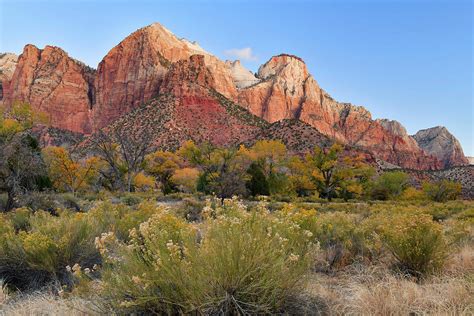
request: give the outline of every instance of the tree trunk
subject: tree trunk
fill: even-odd
[[[8,195],[7,202],[5,208],[5,212],[8,212],[13,209],[14,205],[14,194],[12,190],[8,191]]]

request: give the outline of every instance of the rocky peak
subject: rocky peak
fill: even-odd
[[[13,75],[17,63],[18,57],[18,56],[14,54],[10,53],[0,53],[0,81],[6,80],[10,80]]]
[[[236,86],[238,89],[246,88],[255,84],[260,81],[255,75],[243,66],[241,64],[239,60],[233,61],[226,61],[225,63],[229,70]]]
[[[306,80],[309,74],[306,65],[302,59],[296,56],[287,54],[279,54],[281,55],[273,56],[272,58],[259,68],[257,77],[260,79],[265,80],[275,76],[280,76],[291,82],[300,82]]]
[[[443,161],[445,167],[469,164],[468,160],[464,155],[461,145],[457,139],[443,126],[436,126],[436,127],[420,130],[413,137],[421,148],[426,152],[434,156]]]
[[[383,119],[377,119],[376,121],[380,124],[387,130],[391,132],[393,134],[401,137],[405,137],[409,135],[408,134],[406,130],[402,125],[401,123],[395,120]]]
[[[92,84],[95,71],[76,61],[60,48],[53,46],[47,46],[42,50],[33,45],[25,45],[23,52],[18,59],[18,63],[12,76],[8,89],[4,90],[5,101],[8,105],[17,100],[28,102],[35,108],[48,114],[52,126],[86,134],[91,132],[90,112],[94,95],[94,88]]]
[[[189,93],[190,85],[203,87],[204,88],[210,88],[215,89],[215,80],[212,74],[206,66],[203,55],[192,55],[186,60],[181,60],[173,63],[169,71],[166,75],[162,86],[160,89],[161,92],[172,92],[176,95],[181,96]]]
[[[158,22],[136,31],[123,40],[106,55],[99,65],[96,83],[97,95],[97,100],[94,113],[95,128],[97,129],[105,126],[119,117],[153,98],[160,92],[160,87],[172,64],[181,60],[187,60],[193,55],[199,54],[204,57],[205,64],[212,72],[216,80],[215,89],[230,98],[236,94],[236,88],[232,78],[225,64],[214,56],[203,50],[196,42],[180,39]]]

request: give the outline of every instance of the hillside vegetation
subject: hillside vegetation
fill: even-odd
[[[96,135],[86,148],[40,146],[31,129],[45,118],[25,104],[18,103],[0,116],[0,218],[0,311],[8,315],[49,314],[230,314],[369,314],[473,314],[474,202],[459,199],[463,184],[446,180],[424,181],[421,187],[414,187],[408,174],[401,171],[377,172],[359,155],[347,152],[337,143],[315,146],[303,156],[290,153],[283,141],[263,140],[233,148],[182,140],[174,150],[153,150],[153,146],[135,135],[116,130]]]

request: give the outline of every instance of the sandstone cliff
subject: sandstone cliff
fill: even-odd
[[[174,118],[198,129],[201,124],[209,124],[216,129],[223,128],[220,123],[214,126],[212,122],[220,122],[221,109],[216,103],[232,104],[232,111],[247,118],[254,117],[244,110],[268,122],[275,123],[284,120],[298,120],[309,125],[322,135],[355,148],[369,152],[383,161],[406,168],[421,169],[435,169],[462,161],[462,151],[455,150],[453,155],[431,155],[431,150],[423,150],[398,122],[383,120],[373,120],[369,111],[362,107],[336,101],[320,87],[308,70],[303,60],[293,55],[283,54],[273,57],[260,67],[256,76],[247,70],[237,61],[222,61],[200,47],[197,43],[178,38],[160,24],[156,23],[135,31],[106,54],[96,71],[71,58],[59,48],[48,46],[41,50],[31,45],[26,46],[11,77],[4,80],[4,99],[8,103],[18,100],[29,102],[35,107],[49,114],[52,127],[88,134],[108,126],[130,112],[158,96],[170,93],[181,106],[174,112],[183,116],[183,120]],[[241,122],[233,126],[242,130],[237,133],[225,132],[207,135],[218,143],[226,143],[222,138],[231,137],[234,141],[246,139],[240,135],[253,133],[256,131]],[[302,138],[313,133],[300,133]]]
[[[469,160],[465,157],[460,142],[444,127],[438,126],[435,127],[418,131],[414,136],[414,138],[418,143],[420,147],[430,154],[436,156],[439,160],[443,161],[443,167],[447,167],[461,165],[465,165],[469,164]]]
[[[261,81],[248,88],[239,91],[238,102],[254,114],[270,122],[274,122],[284,119],[298,119],[309,124],[325,135],[348,145],[367,149],[385,161],[407,168],[420,169],[436,169],[441,166],[437,159],[423,152],[415,141],[407,134],[405,129],[397,122],[396,124],[387,120],[372,120],[370,113],[365,108],[337,102],[321,89],[316,81],[309,73],[303,60],[293,55],[284,54],[273,57],[259,69],[257,77]]]
[[[96,84],[97,94],[96,105],[94,111],[94,124],[97,129],[105,126],[126,113],[159,94],[161,84],[172,63],[181,60],[187,60],[191,55],[200,54],[205,56],[206,65],[212,71],[217,83],[216,89],[228,97],[235,94],[236,90],[226,64],[205,51],[195,43],[190,42],[184,39],[179,39],[162,25],[156,23],[138,30],[130,35],[111,50],[103,59],[98,66]]]
[[[30,103],[35,108],[47,114],[51,125],[54,127],[87,134],[91,132],[90,116],[94,93],[93,83],[95,71],[70,57],[59,47],[47,46],[43,49],[39,49],[33,45],[27,45],[20,56],[8,87],[4,91],[4,101],[8,104],[18,100]]]
[[[2,102],[3,98],[3,90],[8,88],[7,86],[12,77],[17,64],[18,56],[14,54],[10,53],[3,53],[1,54],[0,55],[0,102]]]

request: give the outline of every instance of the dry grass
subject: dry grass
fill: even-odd
[[[458,252],[450,257],[447,264],[446,271],[447,274],[456,276],[463,275],[470,275],[474,278],[474,245],[466,244],[460,248]]]
[[[2,306],[6,303],[9,297],[8,291],[3,283],[3,281],[0,281],[0,311],[2,310]]]
[[[472,275],[456,276],[447,275],[430,279],[419,284],[415,281],[399,275],[395,275],[389,271],[378,267],[370,267],[354,266],[333,276],[321,274],[314,274],[314,282],[310,282],[309,292],[313,295],[326,303],[327,310],[326,314],[333,315],[404,315],[413,314],[420,315],[424,314],[447,315],[472,315],[474,311],[474,289]]]
[[[1,305],[1,297],[0,300],[0,315],[22,316],[39,315],[69,315],[73,316],[98,315],[106,314],[101,307],[92,302],[78,298],[62,298],[50,293],[33,293],[35,294],[25,295],[14,299],[10,297],[10,301],[5,301]]]

